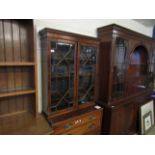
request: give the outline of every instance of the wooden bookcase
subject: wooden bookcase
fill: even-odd
[[[34,117],[36,115],[38,106],[37,105],[37,88],[36,63],[36,59],[34,35],[34,25],[33,20],[29,19],[23,20],[2,20],[1,18],[0,23],[0,130],[6,130],[14,124],[14,128],[26,122],[28,122],[28,118]]]
[[[42,49],[42,69],[43,107],[43,111],[52,127],[54,131],[54,134],[89,134],[100,134],[102,108],[98,110],[94,108],[95,104],[96,88],[97,84],[96,77],[98,72],[97,69],[98,44],[98,40],[95,38],[80,35],[57,30],[50,29],[46,28],[40,32]],[[61,127],[61,133],[59,130]]]
[[[99,66],[99,74],[98,79],[99,83],[98,92],[98,102],[104,109],[103,123],[103,127],[102,134],[133,134],[138,133],[140,129],[139,124],[139,110],[140,106],[144,104],[150,100],[150,95],[153,90],[154,85],[155,73],[155,55],[154,40],[151,38],[125,28],[118,25],[113,24],[104,27],[98,28],[98,36],[100,40]]]

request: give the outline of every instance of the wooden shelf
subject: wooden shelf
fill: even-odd
[[[1,62],[0,65],[1,67],[14,66],[33,66],[36,64],[32,62]]]
[[[17,96],[30,94],[34,94],[35,92],[35,90],[22,90],[20,91],[8,92],[4,93],[0,93],[0,98],[8,97]]]
[[[5,114],[1,114],[0,117],[1,118],[8,117],[20,114],[26,113],[28,111],[24,110],[23,111],[19,111]]]

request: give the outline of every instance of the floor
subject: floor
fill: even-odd
[[[35,117],[31,114],[29,113],[25,113],[27,114],[23,114],[19,115],[19,119],[16,115],[16,119],[8,118],[6,123],[1,122],[0,125],[0,135],[48,135],[53,133],[53,132],[50,125],[48,123],[43,115],[39,114]]]

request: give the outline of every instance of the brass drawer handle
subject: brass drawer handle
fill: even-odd
[[[63,127],[67,130],[73,128],[73,125],[71,124],[67,124]]]
[[[82,121],[80,118],[79,120],[76,120],[75,123],[74,121],[75,125],[83,122]]]
[[[94,124],[92,124],[88,126],[88,129],[95,129],[96,127],[96,125]]]
[[[94,116],[90,116],[89,119],[91,120],[95,120],[97,118]]]

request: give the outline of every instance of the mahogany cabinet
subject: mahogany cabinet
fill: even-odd
[[[34,25],[33,20],[29,19],[22,20],[12,19],[13,20],[5,19],[1,19],[0,22],[0,134],[9,129],[13,130],[28,123],[31,118],[33,119],[37,112],[37,87],[36,60],[34,30]]]
[[[96,88],[97,83],[96,79],[97,71],[97,66],[96,62],[97,62],[98,49],[99,41],[95,38],[80,35],[46,28],[40,32],[41,43],[42,51],[42,79],[43,107],[43,111],[52,127],[54,127],[58,123],[61,127],[61,122],[57,122],[53,121],[57,118],[62,118],[66,115],[69,115],[68,119],[77,115],[76,112],[86,108],[93,107],[95,104]],[[55,135],[60,133],[55,131]],[[78,133],[83,135],[83,132]]]
[[[153,39],[120,26],[113,24],[105,27],[98,28],[98,36],[100,40],[99,65],[99,75],[97,78],[99,82],[98,87],[98,91],[97,100],[100,105],[105,108],[104,110],[103,123],[102,134],[131,134],[138,133],[139,129],[138,121],[139,117],[139,107],[143,104],[149,100],[149,94],[152,92],[154,83],[155,61],[155,45]]]

